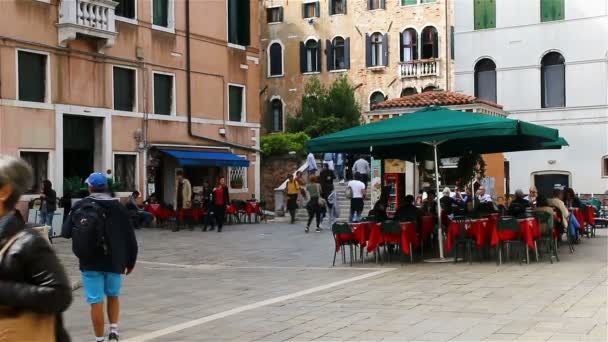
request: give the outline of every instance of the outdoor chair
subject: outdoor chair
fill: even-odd
[[[431,236],[434,232],[434,217],[430,215],[426,215],[422,216],[421,223],[420,240],[421,256],[425,255],[424,254],[424,246],[426,240],[430,245],[432,241]]]
[[[342,253],[342,258],[343,264],[346,263],[346,256],[345,247],[348,246],[350,250],[350,266],[352,266],[353,258],[356,258],[356,251],[353,250],[358,246],[358,241],[354,237],[351,229],[348,223],[344,222],[337,222],[332,225],[332,231],[335,243],[334,249],[334,253],[333,262],[332,266],[335,266],[336,256],[340,249]]]
[[[400,251],[402,250],[401,241],[401,228],[399,222],[391,220],[387,220],[382,222],[380,227],[384,249],[384,254],[390,263],[390,254],[393,248],[399,253],[401,254],[401,260],[403,264],[404,254]],[[381,257],[381,262],[384,262],[384,257]],[[394,239],[395,235],[396,236],[400,237],[396,240]],[[410,247],[410,252],[411,250],[411,245]],[[410,253],[410,258],[411,256],[411,251]]]
[[[594,211],[593,207],[588,205],[585,205],[580,208],[584,218],[584,222],[581,223],[581,226],[585,228],[582,230],[581,234],[585,235],[587,238],[594,237],[595,233],[594,223],[593,221],[593,225],[590,219],[590,212],[594,217],[593,211]]]
[[[499,233],[504,232],[509,232],[512,238],[504,240],[500,240],[496,245],[497,253],[497,265],[502,264],[502,252],[504,248],[506,251],[506,260],[509,260],[510,254],[512,247],[516,247],[516,257],[521,265],[523,255],[524,243],[520,237],[520,227],[516,218],[510,217],[504,217],[499,219],[497,223],[497,230]]]
[[[472,264],[473,253],[472,252],[473,248],[476,244],[476,240],[473,238],[467,235],[467,225],[470,227],[472,223],[471,220],[465,217],[460,216],[458,217],[454,217],[454,222],[456,222],[458,226],[458,235],[455,237],[453,250],[454,256],[454,263],[457,263],[459,254],[458,253],[459,249],[462,250],[462,255],[461,259],[464,261],[468,260],[469,264]]]
[[[557,262],[559,262],[559,258],[557,252],[557,238],[554,232],[554,216],[546,212],[535,212],[534,216],[538,222],[540,229],[541,233],[541,237],[536,241],[538,242],[536,250],[538,255],[539,248],[545,247],[540,257],[545,257],[543,256],[548,253],[550,262],[553,263],[552,258],[555,256]]]

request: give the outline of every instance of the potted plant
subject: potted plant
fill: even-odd
[[[236,176],[230,180],[230,187],[234,189],[242,189],[243,187],[243,180],[242,176],[238,175],[240,176]]]

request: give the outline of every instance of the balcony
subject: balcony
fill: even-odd
[[[401,78],[416,78],[432,76],[439,76],[439,59],[428,59],[424,60],[416,60],[404,62],[399,62],[399,74]]]
[[[59,12],[58,35],[60,45],[65,47],[68,41],[76,39],[80,36],[86,36],[98,39],[98,51],[113,46],[117,33],[115,27],[115,9],[118,3],[110,0],[64,0],[60,2]]]

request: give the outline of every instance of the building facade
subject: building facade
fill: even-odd
[[[261,22],[261,67],[262,71],[260,105],[265,131],[270,132],[283,130],[286,116],[295,114],[299,110],[305,85],[311,77],[318,77],[326,86],[338,77],[347,76],[355,89],[356,96],[363,112],[368,110],[371,104],[388,99],[433,89],[450,89],[453,82],[451,38],[452,30],[452,3],[445,0],[330,0],[312,1],[260,0]]]
[[[557,187],[570,186],[577,192],[588,194],[604,193],[608,188],[608,42],[606,35],[608,24],[608,0],[575,1],[553,0],[455,0],[456,90],[501,104],[511,113],[510,117],[557,128],[570,145],[560,150],[508,153],[506,157],[509,163],[511,190],[526,189],[532,184],[546,193]]]
[[[31,194],[39,194],[41,181],[49,178],[60,196],[69,180],[85,177],[90,172],[111,170],[115,182],[121,185],[120,191],[128,192],[136,190],[148,195],[154,192],[166,203],[173,203],[175,171],[182,168],[195,187],[205,180],[213,183],[221,176],[226,176],[235,197],[249,198],[253,194],[259,195],[259,139],[260,132],[259,97],[260,83],[258,1],[130,0],[6,0],[1,2],[0,41],[0,153],[20,156],[33,166],[37,181]],[[250,167],[239,167],[243,158]],[[229,160],[235,157],[242,160],[235,164]]]

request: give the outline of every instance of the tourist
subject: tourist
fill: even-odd
[[[220,177],[216,185],[212,191],[212,197],[213,209],[215,221],[218,227],[217,232],[220,233],[222,232],[224,222],[225,222],[226,209],[230,202],[228,187],[226,186],[225,177]]]
[[[437,216],[437,205],[435,197],[435,192],[431,190],[427,192],[427,196],[425,200],[423,200],[422,209],[423,212],[436,218]]]
[[[304,179],[302,171],[296,171],[296,175],[295,179],[299,186],[300,191],[299,192],[297,201],[298,205],[298,207],[302,207],[306,199],[306,189],[305,191],[306,185],[306,180]]]
[[[135,234],[126,209],[122,205],[107,194],[107,178],[101,173],[92,173],[86,181],[91,196],[76,203],[73,208],[69,218],[63,225],[62,233],[63,237],[72,239],[72,249],[79,260],[79,266],[82,276],[82,282],[87,303],[91,306],[91,318],[97,342],[104,341],[104,298],[107,297],[107,307],[110,326],[108,341],[118,341],[119,337],[118,324],[120,309],[119,297],[122,285],[122,274],[130,274],[135,266],[138,249]],[[106,232],[100,238],[98,231]]]
[[[319,200],[321,192],[321,186],[317,182],[317,177],[313,175],[309,178],[309,182],[306,186],[306,190],[308,194],[309,200],[306,207],[308,214],[308,221],[304,232],[308,233],[309,231],[310,225],[314,217],[316,217],[316,233],[321,231],[320,225],[321,219],[321,212],[319,204]]]
[[[582,202],[579,197],[576,196],[574,191],[572,188],[568,188],[564,191],[565,203],[568,208],[581,208],[584,206]]]
[[[553,218],[555,214],[555,210],[549,205],[548,199],[543,196],[537,196],[535,199],[537,204],[533,211],[536,212],[543,212],[547,213],[552,216]],[[541,233],[545,233],[546,228],[548,227],[544,224],[539,224],[539,228],[541,232]],[[557,226],[554,221],[554,224],[557,228]],[[559,227],[557,231],[560,231]]]
[[[318,170],[317,163],[315,157],[313,153],[309,153],[307,156],[307,164],[308,176],[316,175],[316,174]]]
[[[415,200],[413,195],[407,195],[400,201],[401,203],[400,207],[397,209],[394,215],[394,220],[401,222],[412,222],[416,223],[418,230],[421,226],[422,216],[422,212],[414,204],[414,200]]]
[[[210,225],[210,231],[213,231],[215,229],[214,224],[214,206],[212,201],[213,197],[213,190],[207,180],[203,181],[202,198],[202,204],[205,211],[205,215],[203,225],[203,231],[207,231],[207,230]]]
[[[0,320],[0,340],[7,341],[24,341],[24,340],[69,342],[70,338],[63,324],[62,314],[72,303],[72,291],[69,279],[51,245],[37,232],[25,229],[24,222],[16,214],[15,206],[23,194],[32,187],[32,169],[23,161],[12,157],[0,156],[0,240],[2,244],[0,248],[0,304],[3,316]],[[11,314],[26,314],[29,313],[38,314],[36,330],[23,330],[12,318],[20,317]]]
[[[525,216],[526,210],[530,207],[530,203],[524,198],[524,194],[521,189],[517,189],[515,193],[515,198],[511,202],[508,208],[508,215],[516,217],[521,217]]]
[[[184,217],[180,214],[183,210],[191,208],[192,190],[189,180],[185,178],[182,170],[178,170],[176,173],[176,177],[175,202],[175,207],[178,217]],[[179,225],[176,225],[173,230],[174,232],[179,230]]]
[[[447,187],[445,187],[442,192],[443,196],[440,199],[440,203],[442,211],[445,212],[446,217],[449,217],[455,214],[459,207],[459,205],[456,199],[452,197],[451,196],[451,190]]]
[[[369,179],[370,169],[370,165],[368,161],[366,160],[361,156],[353,165],[353,174],[355,174],[359,173],[360,177],[360,181],[364,183],[367,187],[367,184]]]
[[[320,174],[318,179],[322,189],[321,196],[323,199],[327,200],[328,197],[334,189],[334,185],[335,175],[333,171],[329,169],[329,164],[325,162],[323,164],[323,169]]]
[[[347,185],[350,190],[351,198],[349,222],[356,222],[360,219],[364,206],[364,200],[366,192],[366,186],[360,179],[361,175],[355,172],[354,180],[349,181]]]
[[[335,167],[334,160],[334,153],[324,153],[323,162],[323,163],[327,163],[329,170],[334,171]]]
[[[52,189],[52,183],[48,180],[43,180],[43,188],[40,197],[42,201],[40,209],[40,213],[41,217],[40,223],[52,227],[52,223],[53,219],[57,206],[57,196],[55,190]]]
[[[553,207],[557,209],[557,213],[559,218],[559,222],[558,227],[561,235],[568,229],[569,223],[568,219],[569,217],[569,213],[568,209],[563,201],[564,196],[563,191],[559,189],[554,189],[552,196],[548,200],[548,205]]]
[[[335,162],[335,169],[336,177],[339,181],[340,184],[344,184],[345,175],[344,172],[344,162],[345,157],[343,153],[337,153],[335,156],[336,161]]]
[[[147,227],[151,223],[154,218],[152,214],[140,208],[137,202],[138,198],[140,197],[140,193],[137,191],[133,191],[131,195],[130,195],[126,204],[126,208],[130,211],[137,216],[137,221],[143,223],[143,225]]]
[[[529,203],[532,207],[536,206],[537,196],[538,196],[538,192],[535,186],[531,186],[529,189],[529,194],[525,198]]]
[[[298,196],[300,193],[300,187],[298,182],[294,178],[292,174],[288,174],[288,180],[286,185],[287,205],[287,209],[290,215],[291,221],[290,219],[291,224],[295,224],[295,217],[298,204],[297,205]]]

